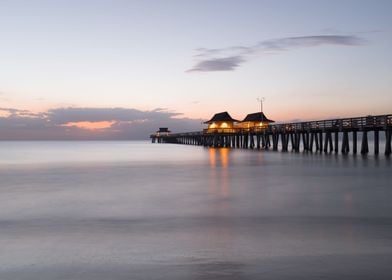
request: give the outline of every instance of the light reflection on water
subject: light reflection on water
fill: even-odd
[[[229,157],[230,149],[226,148],[216,149],[218,148],[208,148],[209,155],[210,161],[210,184],[212,192],[215,196],[219,196],[224,198],[228,196],[230,191],[229,182],[228,170],[229,162]]]
[[[392,192],[391,161],[381,157],[343,156],[212,149],[190,146],[149,144],[145,142],[1,142],[0,147],[0,279],[40,279],[236,279],[341,279],[341,274],[347,279],[390,279],[392,272]]]

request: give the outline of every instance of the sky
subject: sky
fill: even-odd
[[[73,139],[145,139],[160,126],[167,127],[173,131],[194,131],[203,128],[202,122],[208,120],[215,112],[228,111],[235,119],[242,119],[248,114],[259,110],[258,97],[264,97],[264,112],[269,118],[279,122],[373,115],[392,113],[392,16],[392,1],[277,0],[263,1],[199,0],[195,1],[155,0],[126,1],[114,0],[25,0],[0,0],[0,140]]]

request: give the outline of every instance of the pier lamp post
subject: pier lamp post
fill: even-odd
[[[263,112],[263,101],[265,101],[265,97],[261,97],[256,99],[258,100],[256,101],[260,102],[260,112]]]

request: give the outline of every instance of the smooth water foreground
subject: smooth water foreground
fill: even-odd
[[[375,157],[331,155],[233,150],[141,142],[0,142],[0,280],[48,280],[67,279],[71,280],[198,279],[392,279],[392,162],[383,156]]]

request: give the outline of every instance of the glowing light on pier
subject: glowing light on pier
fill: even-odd
[[[217,127],[216,123],[213,123],[209,125],[209,128],[216,128]]]
[[[224,121],[221,125],[221,128],[228,128],[228,124],[225,122]]]

